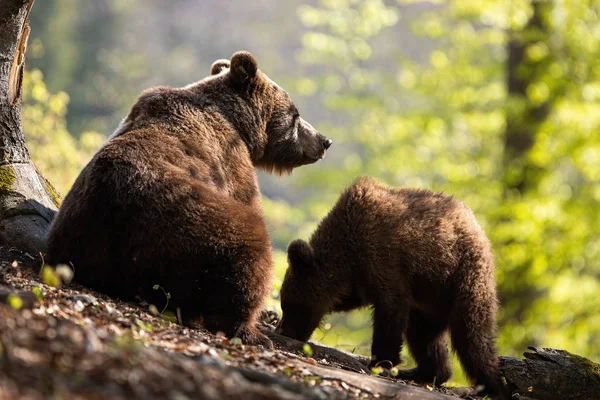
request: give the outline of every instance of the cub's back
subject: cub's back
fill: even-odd
[[[451,228],[464,221],[472,219],[472,213],[463,203],[444,193],[431,191],[426,189],[406,188],[396,188],[383,185],[370,178],[360,178],[345,192],[340,201],[347,204],[352,211],[348,211],[349,218],[356,217],[356,222],[360,222],[378,231],[388,231],[396,235],[404,235],[409,231],[416,235],[449,234]]]
[[[425,272],[430,269],[439,272],[442,268],[447,275],[456,268],[460,260],[460,251],[462,241],[476,241],[487,240],[469,208],[460,201],[447,194],[423,189],[403,188],[394,188],[383,185],[370,178],[359,179],[345,191],[332,211],[319,227],[320,232],[316,236],[326,238],[336,236],[352,246],[360,255],[376,265],[393,265]],[[333,229],[338,235],[331,235]]]

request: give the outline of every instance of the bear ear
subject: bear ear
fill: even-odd
[[[216,75],[220,73],[225,69],[230,68],[230,61],[225,59],[221,59],[216,61],[212,64],[210,71],[210,75]]]
[[[314,253],[310,245],[306,242],[302,240],[298,239],[291,242],[288,247],[288,257],[289,263],[291,268],[304,268],[309,267],[313,264],[314,260]]]
[[[257,75],[258,67],[257,62],[251,53],[245,51],[241,51],[235,53],[232,57],[230,63],[230,71],[231,77],[236,84],[243,84],[248,85],[254,82]]]

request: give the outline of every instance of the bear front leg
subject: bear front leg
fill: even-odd
[[[389,369],[400,363],[400,353],[402,346],[403,337],[408,317],[408,311],[407,307],[402,305],[399,306],[395,301],[388,305],[375,305],[373,316],[373,336],[371,354],[371,361],[368,367],[380,366]]]

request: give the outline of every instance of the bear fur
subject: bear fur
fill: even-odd
[[[143,92],[121,125],[82,171],[64,200],[49,232],[46,262],[52,265],[60,263],[73,265],[75,282],[128,301],[139,296],[161,308],[167,300],[162,290],[152,289],[157,284],[170,294],[169,308],[180,310],[183,323],[190,326],[202,325],[210,331],[239,337],[247,344],[270,345],[270,341],[256,329],[254,324],[266,296],[270,294],[272,267],[270,242],[263,218],[255,167],[282,173],[323,158],[331,142],[301,118],[289,95],[260,71],[253,56],[247,52],[238,52],[229,60],[218,60],[211,68],[211,76],[183,88],[156,87]]]
[[[417,365],[416,369],[400,371],[399,377],[425,383],[443,384],[451,377],[445,333],[449,329],[453,346],[468,376],[479,385],[484,385],[488,393],[499,398],[509,398],[501,381],[495,344],[497,302],[493,256],[489,241],[470,210],[465,204],[447,195],[420,189],[386,187],[365,176],[359,179],[343,193],[331,211],[321,222],[308,243],[297,239],[288,246],[289,264],[280,293],[283,315],[278,329],[282,334],[306,342],[326,314],[373,306],[372,364],[389,368],[399,363],[404,336]]]

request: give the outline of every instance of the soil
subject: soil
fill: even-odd
[[[62,287],[54,287],[43,283],[40,277],[41,257],[0,246],[0,399],[204,399],[301,399],[392,398],[443,398],[454,393],[445,388],[424,388],[406,385],[402,382],[342,370],[344,362],[332,363],[325,358],[313,359],[299,351],[278,348],[270,350],[245,345],[220,335],[213,335],[203,330],[187,328],[150,311],[148,305],[121,302],[73,283]],[[264,330],[273,329],[267,322],[273,322],[278,316],[265,313]]]

